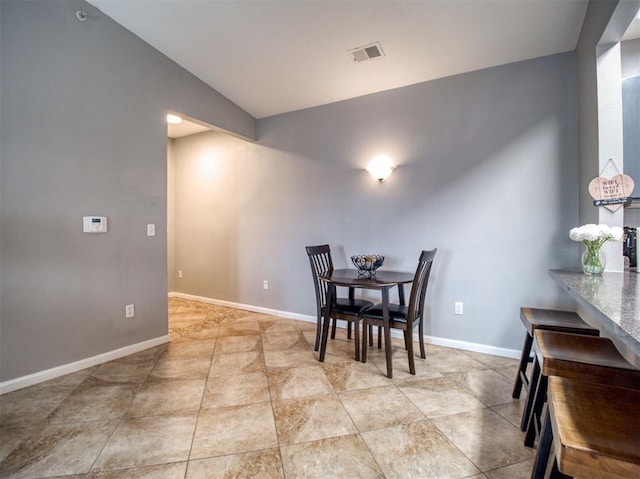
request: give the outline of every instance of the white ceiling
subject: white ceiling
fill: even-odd
[[[329,103],[465,72],[575,49],[588,0],[416,0],[412,1],[280,0],[88,0],[92,4],[257,118]],[[379,40],[386,57],[356,65],[348,53],[349,49],[368,44]]]
[[[622,39],[624,41],[640,38],[640,10],[629,26]]]

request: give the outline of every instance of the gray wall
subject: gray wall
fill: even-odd
[[[2,267],[0,278],[0,380],[11,379],[167,334],[166,276],[167,166],[166,111],[172,109],[249,138],[255,137],[255,119],[89,5],[78,1],[2,1],[0,9],[1,83],[1,130],[0,256]],[[106,215],[109,220],[109,233],[101,235],[82,234],[82,215]],[[124,319],[124,306],[130,302],[136,305],[136,319]],[[146,238],[146,223],[156,223],[157,237]],[[90,17],[82,24],[74,14],[82,8]]]
[[[574,54],[563,54],[452,77],[260,120],[258,144],[250,144],[209,132],[174,141],[176,185],[176,269],[183,269],[184,279],[174,281],[179,292],[308,315],[314,314],[314,295],[304,245],[331,243],[336,267],[350,266],[349,255],[374,252],[386,255],[385,269],[414,270],[421,249],[439,248],[429,298],[430,319],[427,328],[428,335],[511,349],[520,348],[523,332],[517,313],[520,305],[567,306],[569,301],[546,274],[549,268],[577,268],[576,244],[568,239],[568,230],[576,225],[578,210],[576,80]],[[389,179],[380,185],[363,170],[370,158],[378,152],[388,152],[399,165]],[[199,172],[208,157],[212,173],[206,180]],[[455,300],[465,302],[464,316],[453,314]],[[262,280],[270,280],[270,291],[262,290]]]
[[[621,50],[622,78],[628,78],[634,76],[640,76],[640,38],[637,39],[621,42],[620,46]]]

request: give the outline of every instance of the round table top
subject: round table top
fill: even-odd
[[[375,275],[371,276],[367,274],[362,275],[357,269],[337,269],[329,274],[318,275],[320,280],[339,286],[357,287],[361,288],[374,289],[414,282],[414,273],[384,270],[377,270]]]

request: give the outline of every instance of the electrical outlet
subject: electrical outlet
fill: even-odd
[[[135,314],[134,308],[134,304],[130,304],[125,306],[125,318],[133,318]]]
[[[181,279],[183,278],[183,274],[182,270],[179,270],[178,273],[178,278]]]
[[[155,237],[155,224],[147,224],[147,236],[153,237],[154,235]]]
[[[454,313],[457,315],[463,315],[464,311],[464,307],[463,302],[455,302],[454,305]]]
[[[264,280],[263,283],[263,289],[268,290],[269,288],[269,284],[268,280]]]

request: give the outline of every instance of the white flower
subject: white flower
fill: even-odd
[[[605,242],[610,239],[614,241],[621,241],[623,237],[623,232],[622,228],[616,226],[610,227],[604,224],[587,224],[571,229],[569,235],[570,239],[575,241],[590,242],[588,243],[595,242],[600,246]]]
[[[614,241],[620,241],[623,239],[624,233],[622,228],[617,226],[613,227],[611,227],[609,232],[610,236],[610,239]]]

